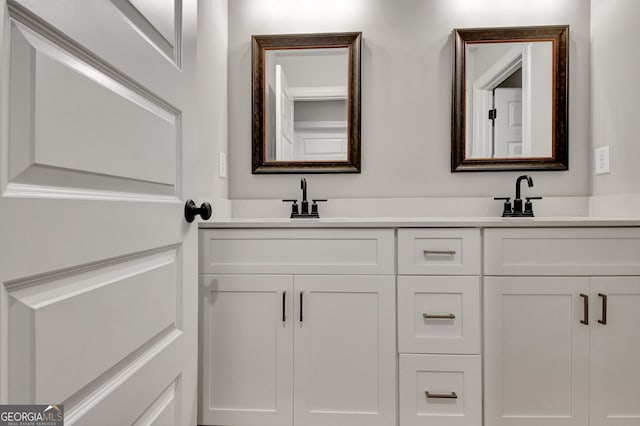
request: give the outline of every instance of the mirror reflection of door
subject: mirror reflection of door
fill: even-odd
[[[492,134],[493,138],[493,158],[508,158],[521,157],[523,152],[522,145],[523,139],[522,134],[523,130],[522,123],[522,67],[516,69],[516,70],[493,90],[493,108],[487,118],[492,120],[493,130]]]
[[[318,48],[310,49],[269,50],[266,56],[266,89],[267,96],[266,121],[267,121],[265,154],[267,161],[348,161],[348,129],[347,125],[348,113],[348,48]]]
[[[493,144],[494,150],[493,157],[498,158],[505,158],[522,157],[522,88],[496,88],[494,91],[494,109],[495,113],[493,137]]]
[[[294,159],[294,102],[290,95],[290,91],[286,75],[281,65],[276,65],[276,83],[275,100],[276,104],[275,125],[275,134],[276,160],[289,160]]]

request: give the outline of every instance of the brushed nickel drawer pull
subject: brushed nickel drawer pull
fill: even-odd
[[[452,256],[456,254],[456,250],[423,250],[425,256],[432,255],[448,255]]]
[[[436,315],[425,313],[423,313],[423,318],[426,319],[454,319],[456,318],[454,314],[450,313],[451,314],[444,314],[440,315],[436,314]]]
[[[427,398],[449,399],[457,399],[458,397],[456,393],[457,392],[452,392],[449,394],[440,394],[430,393],[429,391],[424,391]]]

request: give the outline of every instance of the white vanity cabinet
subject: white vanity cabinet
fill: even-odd
[[[482,405],[480,323],[480,229],[398,229],[398,316],[399,376],[399,421],[401,426],[480,426],[482,422]]]
[[[590,380],[591,384],[590,405],[592,424],[607,426],[636,426],[640,424],[640,275],[631,277],[591,277],[591,292],[593,300],[591,335],[591,357]],[[603,318],[603,297],[606,297],[606,322]]]
[[[217,229],[200,231],[200,290],[201,346],[200,423],[205,425],[252,426],[359,425],[396,426],[396,333],[394,247],[394,229]]]
[[[200,384],[199,389],[201,416],[198,424],[209,425],[290,425],[293,406],[293,324],[291,320],[293,299],[293,277],[280,275],[237,275],[208,274],[200,276]]]
[[[485,424],[495,426],[562,425],[628,426],[640,424],[640,297],[640,228],[587,228],[553,229],[537,228],[533,229],[486,229],[484,237],[485,276],[484,281],[484,372]]]
[[[200,230],[200,425],[235,426],[640,426],[640,227],[545,228],[505,227],[502,221],[497,227],[439,228],[432,227],[368,228],[224,228]]]

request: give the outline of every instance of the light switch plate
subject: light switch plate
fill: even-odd
[[[222,152],[220,152],[219,161],[219,177],[222,178],[227,178],[227,167],[226,154]]]
[[[609,146],[603,146],[605,147],[595,148],[595,174],[598,175],[603,174],[610,173],[610,153]]]

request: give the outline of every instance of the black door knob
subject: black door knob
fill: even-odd
[[[186,221],[189,223],[193,222],[196,216],[200,215],[203,220],[206,220],[210,218],[212,214],[212,208],[209,202],[203,202],[198,208],[193,200],[190,199],[186,201],[184,212]]]

